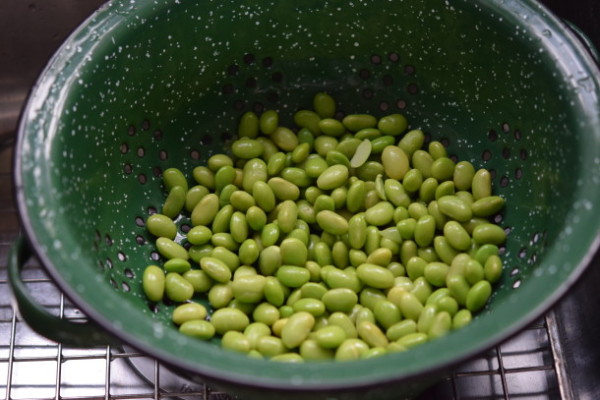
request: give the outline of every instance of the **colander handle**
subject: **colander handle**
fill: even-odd
[[[70,347],[83,348],[121,344],[97,325],[92,322],[85,322],[81,323],[61,318],[50,313],[33,299],[29,293],[27,287],[21,279],[20,273],[26,259],[31,256],[31,250],[24,237],[18,237],[10,249],[8,264],[8,277],[13,298],[14,308],[20,318],[37,333],[53,341]]]
[[[569,28],[582,43],[586,48],[598,66],[600,67],[600,53],[588,35],[584,32],[576,25],[567,20],[563,20]]]

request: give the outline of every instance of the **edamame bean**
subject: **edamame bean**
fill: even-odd
[[[374,323],[367,321],[363,321],[357,325],[357,331],[360,338],[366,342],[369,346],[374,347],[380,347],[385,348],[389,343],[388,339],[379,327]]]
[[[436,193],[439,185],[437,180],[431,176],[430,178],[424,179],[419,189],[419,199],[425,203],[429,203],[436,198]]]
[[[448,274],[446,284],[449,290],[451,295],[455,298],[460,305],[465,305],[466,303],[467,296],[470,290],[470,286],[464,276],[460,274]]]
[[[320,134],[320,130],[318,127],[318,123],[321,118],[318,113],[310,110],[298,110],[294,115],[294,120],[295,124],[302,128],[306,129],[314,135]]]
[[[291,130],[285,127],[278,126],[270,136],[271,139],[275,144],[278,147],[282,150],[287,152],[291,152],[298,146],[299,142],[297,137],[295,133]]]
[[[212,235],[212,231],[208,227],[201,225],[192,228],[188,231],[187,236],[187,241],[194,245],[202,245],[210,242],[210,239]]]
[[[440,262],[431,262],[426,265],[424,269],[424,276],[427,281],[433,285],[439,287],[443,286],[446,282],[446,279],[450,268],[447,264]]]
[[[386,337],[391,341],[396,341],[402,337],[412,333],[417,333],[417,323],[413,320],[409,319],[405,319],[389,327],[386,331]]]
[[[199,293],[203,293],[208,291],[212,286],[215,282],[202,270],[194,269],[188,271],[183,274],[183,278],[192,284],[195,292]]]
[[[379,226],[383,226],[389,224],[393,220],[394,208],[392,204],[388,202],[380,202],[366,210],[365,215],[365,219],[367,223],[372,225]]]
[[[437,201],[440,211],[451,218],[456,220],[460,222],[464,222],[469,220],[472,216],[472,211],[470,205],[463,200],[456,196],[444,196],[440,197]]]
[[[379,119],[377,127],[383,134],[388,135],[397,136],[404,132],[408,126],[408,122],[405,116],[400,114],[390,114]]]
[[[201,185],[195,185],[187,191],[185,201],[185,209],[189,212],[191,212],[195,206],[203,197],[209,193],[209,190],[205,187]]]
[[[300,311],[290,316],[281,333],[281,338],[283,343],[287,348],[292,349],[298,347],[307,337],[315,323],[315,317],[309,313],[304,311]]]
[[[163,171],[162,176],[163,183],[168,193],[171,191],[173,187],[178,186],[182,187],[184,191],[188,191],[188,184],[184,174],[179,169],[175,168],[169,168]]]
[[[214,172],[205,166],[199,166],[194,168],[192,172],[194,180],[199,184],[209,189],[214,189],[215,185]]]
[[[435,234],[436,227],[436,223],[434,217],[430,215],[423,215],[419,217],[415,225],[414,234],[414,239],[417,244],[421,247],[426,247],[430,245],[433,241]]]
[[[179,332],[180,332],[188,336],[191,336],[203,340],[208,340],[214,337],[215,333],[215,329],[212,323],[208,321],[204,320],[191,320],[183,323],[179,328]]]
[[[444,226],[443,230],[444,236],[450,245],[457,250],[461,251],[465,251],[469,249],[471,245],[471,238],[467,231],[462,227],[462,225],[455,221],[448,221]]]
[[[335,101],[332,96],[324,92],[318,92],[313,98],[313,107],[316,113],[322,118],[330,118],[334,116],[336,109],[336,105]]]
[[[303,311],[307,312],[311,314],[315,317],[318,317],[324,314],[326,309],[325,304],[321,301],[317,299],[309,298],[301,298],[295,302],[293,306],[294,312],[298,312]]]
[[[346,361],[357,360],[364,356],[369,350],[369,345],[360,339],[354,338],[347,338],[337,349],[335,355],[335,361]]]
[[[204,225],[209,225],[213,220],[219,210],[219,199],[217,195],[213,193],[210,193],[203,197],[194,208],[191,214],[191,221],[193,226]]]
[[[234,297],[240,301],[246,303],[257,303],[261,301],[264,295],[264,289],[266,282],[266,278],[261,275],[250,275],[246,276],[242,276],[233,280],[232,287]]]
[[[478,217],[488,217],[492,216],[500,211],[504,207],[505,201],[502,197],[498,196],[486,196],[488,197],[483,197],[473,202],[471,206],[474,215]]]
[[[243,137],[256,138],[259,133],[259,118],[253,111],[249,111],[244,113],[240,119],[238,126],[238,136]]]
[[[489,223],[484,223],[475,227],[473,231],[473,238],[476,243],[481,244],[489,244],[500,245],[506,241],[506,234],[503,228],[497,225]]]
[[[291,288],[299,288],[310,280],[310,273],[305,268],[296,266],[287,265],[283,265],[277,269],[276,274],[278,280],[284,285]]]
[[[165,281],[165,293],[168,298],[173,301],[178,302],[184,302],[192,298],[194,293],[194,289],[190,282],[186,280],[179,274],[175,272],[171,272],[166,274]]]
[[[345,126],[340,121],[333,118],[322,118],[318,123],[319,128],[322,134],[338,137],[344,134],[346,130]]]
[[[412,154],[412,163],[413,167],[421,171],[422,175],[426,179],[430,177],[433,177],[432,172],[432,166],[434,161],[431,155],[427,152],[423,150],[419,149]]]
[[[210,278],[218,282],[224,283],[230,281],[232,274],[231,270],[224,262],[217,258],[213,257],[203,257],[200,261],[200,265],[202,269],[207,273]]]
[[[342,121],[343,125],[349,130],[353,132],[357,132],[363,129],[376,127],[377,123],[377,119],[373,116],[368,114],[351,114],[345,116]]]
[[[248,226],[245,214],[239,211],[235,211],[231,216],[230,225],[229,229],[232,237],[236,242],[241,243],[247,239],[249,231],[248,230]]]
[[[467,325],[471,322],[472,318],[472,314],[470,310],[466,309],[460,309],[454,316],[452,322],[452,328],[455,329],[459,329]]]
[[[297,186],[292,183],[285,180],[279,177],[273,177],[268,180],[268,185],[274,194],[276,198],[282,201],[289,200],[297,200],[300,195],[300,190]]]
[[[175,239],[177,232],[177,227],[173,220],[167,216],[162,214],[152,214],[147,218],[146,223],[146,227],[151,234],[157,237],[164,237],[170,239]]]
[[[356,269],[356,273],[360,280],[365,283],[365,284],[374,288],[384,289],[391,288],[394,284],[394,275],[387,269],[383,267],[373,264],[368,263],[364,263]]]
[[[454,161],[447,157],[441,157],[434,160],[431,165],[431,173],[432,177],[436,179],[440,182],[446,181],[452,179],[453,177],[455,165]]]
[[[474,174],[471,186],[474,200],[478,200],[492,195],[491,184],[492,179],[491,174],[487,169],[479,169]]]
[[[248,225],[251,229],[259,233],[267,223],[267,216],[264,211],[260,208],[256,206],[250,206],[246,212],[245,218]]]
[[[233,155],[239,158],[246,159],[256,158],[261,156],[264,150],[264,147],[262,143],[256,140],[252,139],[248,137],[243,137],[231,143],[231,151]]]
[[[453,179],[455,186],[459,191],[468,190],[471,188],[472,182],[475,174],[475,170],[473,166],[470,162],[466,161],[459,161],[455,166],[453,174]]]
[[[285,233],[289,233],[293,230],[297,220],[298,215],[298,211],[297,206],[295,202],[291,200],[286,200],[281,203],[279,211],[277,215],[277,223],[281,232]]]
[[[148,299],[153,302],[157,302],[162,300],[165,290],[165,274],[159,266],[151,265],[146,267],[143,274],[142,282],[143,290]]]
[[[323,190],[332,190],[345,184],[348,178],[349,172],[348,168],[344,165],[332,165],[325,170],[321,174],[317,179],[317,187]]]
[[[491,295],[492,289],[491,284],[485,280],[481,280],[473,285],[469,290],[466,296],[465,305],[469,311],[474,312],[478,311],[484,307]]]
[[[395,143],[395,137],[390,135],[384,135],[386,136],[381,136],[371,139],[371,153],[374,154],[379,154],[388,146],[394,145]]]
[[[172,320],[176,325],[180,325],[187,321],[194,320],[201,320],[205,319],[207,315],[207,311],[205,307],[201,304],[192,302],[179,305],[174,310],[172,316]]]
[[[191,269],[191,264],[186,260],[178,258],[171,258],[164,263],[163,267],[166,272],[176,272],[182,274],[186,272]]]
[[[331,360],[334,356],[334,351],[320,346],[315,339],[308,339],[303,341],[299,349],[299,353],[303,360],[318,361]]]
[[[400,310],[395,304],[387,300],[383,299],[380,301],[376,302],[373,311],[376,321],[385,329],[389,328],[400,321],[402,317]]]
[[[404,151],[402,148],[395,146],[389,146],[384,148],[382,152],[381,158],[385,173],[390,179],[402,180],[404,176],[410,168],[408,155]]]
[[[280,247],[280,252],[283,264],[287,264],[297,266],[302,266],[306,263],[308,256],[308,250],[305,244],[298,239],[294,238],[286,238],[281,242]]]
[[[238,309],[229,307],[225,307],[217,310],[211,315],[211,322],[215,329],[216,333],[221,334],[221,335],[229,331],[235,331],[242,332],[250,323],[248,316]]]
[[[452,326],[452,317],[447,311],[441,311],[436,314],[428,330],[428,335],[429,339],[435,339],[443,336],[447,334],[451,330]]]
[[[186,189],[180,186],[174,186],[170,191],[163,205],[162,210],[162,214],[163,214],[170,218],[174,218],[178,216],[182,210],[185,204],[186,196]]]
[[[327,310],[333,313],[336,312],[350,312],[357,303],[358,299],[357,293],[348,288],[341,287],[331,289],[324,293],[321,299]]]
[[[502,272],[502,260],[496,255],[490,255],[485,262],[484,267],[484,271],[485,279],[491,283],[495,283],[500,279]]]
[[[321,229],[334,235],[343,235],[347,233],[349,228],[349,225],[347,220],[338,214],[332,211],[328,210],[319,211],[316,215],[316,221]]]
[[[164,237],[160,237],[155,241],[158,252],[167,259],[178,258],[186,260],[189,259],[189,255],[187,251],[184,247],[170,239]]]
[[[260,131],[267,135],[271,135],[276,129],[279,125],[279,116],[277,112],[273,110],[267,110],[260,115],[259,120],[259,125]]]
[[[425,136],[422,130],[415,129],[408,132],[402,137],[398,143],[398,147],[400,147],[410,158],[417,150],[422,148],[425,140]]]

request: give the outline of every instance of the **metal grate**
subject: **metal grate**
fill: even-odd
[[[39,400],[44,399],[156,399],[231,400],[227,394],[214,391],[204,385],[184,381],[152,359],[126,348],[109,347],[82,349],[69,348],[49,341],[33,332],[25,323],[19,320],[12,309],[8,286],[6,265],[9,247],[20,231],[13,199],[11,177],[11,148],[0,146],[0,399],[12,400],[21,399]],[[523,331],[512,339],[496,347],[478,358],[458,367],[451,376],[428,390],[420,399],[509,399],[570,400],[569,380],[560,360],[561,349],[555,330],[553,312]],[[85,319],[79,310],[69,303],[44,272],[36,260],[30,260],[23,270],[22,277],[34,297],[52,312],[64,318]]]

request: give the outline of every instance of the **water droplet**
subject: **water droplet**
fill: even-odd
[[[546,37],[550,37],[552,36],[552,32],[550,30],[546,29],[545,29],[543,30],[542,31],[542,35]]]

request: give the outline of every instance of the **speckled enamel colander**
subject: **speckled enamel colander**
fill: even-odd
[[[598,244],[600,216],[600,73],[584,43],[562,22],[532,0],[315,0],[293,1],[256,0],[150,1],[123,0],[109,3],[88,19],[60,48],[36,84],[22,116],[15,159],[15,179],[20,213],[30,246],[18,240],[11,258],[11,277],[21,313],[33,328],[53,339],[80,346],[120,341],[156,358],[191,379],[200,379],[246,398],[398,398],[415,393],[452,366],[495,345],[535,320],[569,289],[592,257]],[[278,109],[289,126],[294,110],[310,106],[313,94],[324,89],[336,97],[341,112],[384,114],[401,112],[432,138],[445,142],[449,153],[493,172],[495,191],[507,200],[507,207],[497,220],[509,233],[503,252],[505,272],[488,307],[467,327],[408,352],[357,362],[290,365],[252,359],[184,336],[168,321],[170,310],[168,306],[149,307],[140,287],[142,269],[159,257],[143,222],[164,200],[160,171],[175,166],[189,174],[233,137],[239,117],[247,110]],[[86,325],[60,321],[30,304],[17,273],[30,247],[62,290],[91,320]]]

